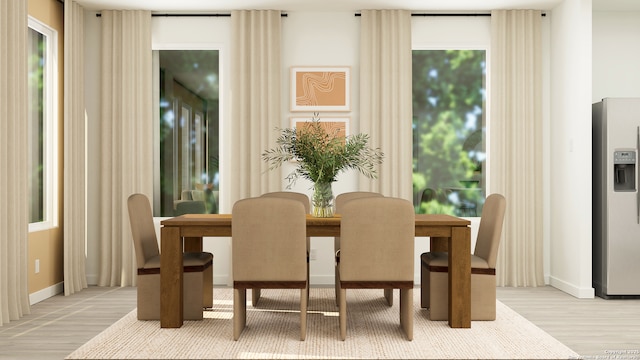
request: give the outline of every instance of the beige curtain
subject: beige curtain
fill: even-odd
[[[502,238],[497,263],[497,285],[502,286],[543,286],[542,218],[542,138],[541,33],[541,12],[530,10],[500,10],[491,12],[491,108],[489,134],[489,191],[503,194],[508,199]]]
[[[27,70],[27,2],[23,0],[1,0],[0,5],[0,70],[0,168],[0,191],[3,204],[0,208],[0,326],[30,313],[27,272],[28,214],[28,169],[27,165],[28,141],[27,123],[28,113]]]
[[[231,179],[230,196],[231,204],[240,199],[281,189],[282,179],[279,171],[269,171],[267,162],[262,161],[261,155],[264,150],[274,147],[278,134],[275,129],[281,126],[281,12],[273,10],[232,11],[232,34],[231,89],[232,94],[231,119],[231,153],[233,157],[231,164]]]
[[[101,262],[98,286],[127,286],[136,284],[136,272],[135,257],[128,217],[127,198],[133,193],[140,192],[153,199],[153,152],[151,17],[150,11],[102,11],[102,53],[101,170],[101,183],[99,189],[101,193],[101,222],[100,257]]]
[[[412,70],[411,27],[411,12],[403,10],[362,10],[361,16],[360,83],[360,133],[369,134],[372,147],[381,147],[385,155],[383,163],[379,168],[378,179],[371,180],[363,176],[360,177],[360,190],[381,192],[386,195],[412,200]]]
[[[86,219],[86,123],[84,99],[84,19],[83,8],[74,1],[66,0],[64,8],[65,46],[64,65],[64,174],[64,294],[70,295],[87,287],[85,267]]]

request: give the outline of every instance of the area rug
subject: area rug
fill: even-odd
[[[414,290],[414,340],[408,342],[399,325],[399,302],[397,289],[393,307],[386,306],[381,290],[347,290],[347,340],[340,341],[338,315],[333,288],[311,288],[308,307],[306,341],[299,341],[299,290],[262,290],[262,297],[257,308],[247,305],[247,326],[237,342],[233,340],[232,288],[214,288],[214,308],[205,312],[203,321],[185,321],[183,327],[176,329],[161,329],[158,321],[138,321],[134,310],[69,355],[66,359],[244,359],[266,358],[285,359],[373,359],[412,359],[531,359],[535,358],[554,359],[579,358],[578,354],[500,302],[497,302],[497,319],[493,321],[473,321],[470,329],[451,329],[445,321],[429,321],[427,310],[419,308],[419,289]]]

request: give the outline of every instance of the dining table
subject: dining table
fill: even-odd
[[[186,214],[161,221],[161,259],[160,266],[161,286],[160,303],[161,307],[160,320],[161,328],[180,328],[183,324],[183,287],[182,256],[183,252],[202,251],[203,245],[203,237],[232,237],[232,214]],[[416,242],[422,237],[430,237],[430,251],[448,251],[448,293],[448,325],[453,328],[471,328],[471,233],[469,220],[443,214],[415,214],[415,230]],[[340,236],[341,217],[338,213],[332,217],[317,217],[307,214],[306,220],[308,237],[331,237]]]

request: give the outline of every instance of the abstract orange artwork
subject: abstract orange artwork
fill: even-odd
[[[291,111],[350,111],[350,67],[291,67]]]
[[[328,117],[319,120],[320,124],[327,134],[335,134],[336,136],[345,138],[348,134],[348,118]],[[307,125],[313,120],[309,118],[291,118],[292,126],[298,131],[304,131],[305,126],[309,126]]]

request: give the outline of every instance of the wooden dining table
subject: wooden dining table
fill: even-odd
[[[161,293],[160,303],[161,307],[160,322],[162,328],[180,328],[183,324],[183,286],[182,253],[192,251],[202,251],[202,237],[232,237],[232,214],[188,214],[161,221]],[[448,301],[449,325],[453,328],[471,328],[471,257],[470,220],[439,214],[415,214],[415,237],[431,237],[431,251],[448,251],[449,274]],[[340,236],[340,227],[341,219],[339,215],[328,218],[321,218],[307,215],[307,237],[329,237]]]

